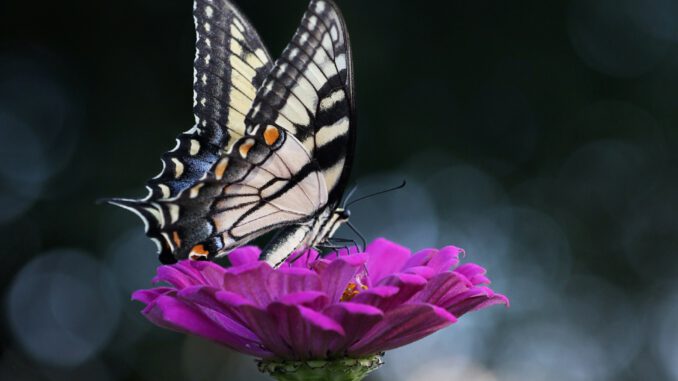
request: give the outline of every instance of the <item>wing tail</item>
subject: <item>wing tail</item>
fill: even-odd
[[[171,240],[162,233],[161,227],[165,225],[165,213],[161,205],[146,200],[117,198],[102,200],[111,205],[117,206],[130,211],[136,215],[143,221],[146,235],[158,246],[159,256],[160,261],[165,264],[175,263],[177,261],[172,254],[173,250]]]

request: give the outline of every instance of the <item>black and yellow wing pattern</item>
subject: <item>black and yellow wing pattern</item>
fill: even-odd
[[[194,62],[194,81],[193,107],[195,126],[178,136],[175,148],[162,156],[163,171],[147,183],[148,195],[143,199],[114,199],[109,202],[137,213],[145,223],[147,235],[156,242],[160,249],[161,262],[167,263],[174,261],[172,241],[162,229],[176,213],[176,207],[165,208],[158,201],[174,198],[205,175],[221,155],[224,149],[232,145],[236,140],[244,135],[245,127],[244,121],[258,89],[272,67],[272,60],[256,31],[238,9],[227,0],[195,0],[193,13],[196,35],[196,52]]]
[[[226,31],[220,38],[198,37],[195,86],[196,127],[179,138],[178,149],[164,155],[165,171],[149,183],[152,192],[147,199],[123,205],[135,209],[148,224],[147,234],[161,242],[161,260],[168,262],[175,258],[207,259],[219,256],[269,231],[285,227],[290,232],[278,240],[276,257],[283,257],[303,246],[311,246],[325,239],[330,229],[325,228],[338,205],[347,182],[355,143],[354,98],[350,46],[344,21],[336,5],[329,0],[312,0],[292,41],[272,68],[268,63],[268,56],[244,18],[232,6],[222,7],[232,12],[205,11],[212,2],[203,0],[196,3],[196,26],[199,32]],[[183,172],[193,174],[190,180],[178,182],[176,165],[168,172],[171,162],[186,166],[195,134],[206,126],[221,127],[201,136],[213,138],[204,145],[214,148],[198,170]],[[202,66],[210,52],[219,55],[219,67]],[[218,89],[213,87],[210,75],[223,80]],[[215,18],[223,21],[218,28],[209,22]],[[158,186],[167,186],[170,192],[158,193]]]

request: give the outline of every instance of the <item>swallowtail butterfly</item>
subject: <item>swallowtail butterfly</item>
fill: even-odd
[[[108,202],[135,212],[144,221],[146,234],[158,244],[162,263],[171,263],[184,258],[199,260],[218,257],[274,229],[279,231],[261,254],[270,264],[278,265],[295,250],[325,244],[342,222],[347,222],[349,213],[339,206],[349,177],[356,136],[351,50],[346,25],[338,8],[332,0],[312,0],[292,40],[274,64],[256,31],[238,9],[227,0],[195,0],[194,17],[197,37],[194,67],[194,127],[178,136],[176,147],[162,156],[163,171],[147,183],[149,194],[143,199],[113,199]]]

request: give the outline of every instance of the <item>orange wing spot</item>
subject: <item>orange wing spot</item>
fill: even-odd
[[[177,231],[173,231],[173,235],[172,236],[173,240],[176,245],[176,247],[180,247],[181,245],[181,240],[179,235]]]
[[[217,180],[221,180],[228,166],[229,161],[228,158],[222,158],[216,166],[215,171],[215,175]]]
[[[191,251],[188,257],[192,260],[201,260],[206,259],[206,258],[209,254],[209,253],[205,248],[203,244],[199,244],[195,246],[194,246]]]
[[[263,135],[265,141],[268,146],[273,145],[278,139],[280,135],[280,134],[279,130],[275,127],[271,126],[268,126],[265,130]]]
[[[253,146],[254,145],[254,141],[253,139],[249,139],[239,146],[239,150],[240,154],[243,158],[246,158],[249,152]]]

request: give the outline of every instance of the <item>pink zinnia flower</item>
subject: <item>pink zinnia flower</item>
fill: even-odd
[[[162,327],[203,337],[243,353],[267,360],[306,360],[362,358],[411,343],[452,324],[465,313],[496,304],[508,304],[507,298],[485,286],[490,283],[482,267],[471,263],[458,266],[460,249],[450,246],[439,249],[425,249],[412,255],[408,249],[383,239],[378,239],[367,246],[364,253],[319,257],[317,252],[310,250],[276,269],[259,259],[260,249],[251,246],[238,249],[228,255],[233,267],[225,268],[211,262],[182,261],[174,265],[160,266],[154,282],[167,282],[170,286],[137,291],[132,298],[146,304],[143,314],[154,323]]]

